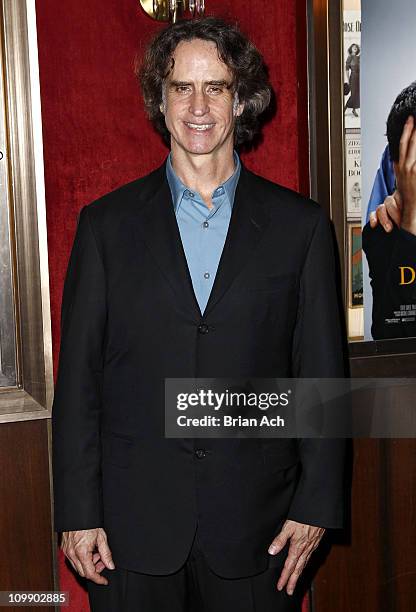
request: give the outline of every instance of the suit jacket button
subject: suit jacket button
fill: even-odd
[[[198,332],[202,334],[207,334],[209,331],[209,326],[207,324],[203,323],[198,326]]]
[[[195,454],[198,459],[202,459],[202,458],[206,457],[207,452],[203,449],[196,449],[195,452]]]

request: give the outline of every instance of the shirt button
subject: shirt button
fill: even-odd
[[[198,326],[198,332],[201,334],[207,334],[209,331],[209,327],[207,324],[203,323]]]
[[[203,222],[203,227],[206,228],[210,227],[209,226],[209,223],[206,221]]]
[[[211,278],[210,277],[210,273],[209,272],[205,272],[204,274],[204,278],[207,279]]]
[[[198,459],[202,459],[206,457],[207,453],[206,450],[202,449],[196,449],[195,452],[195,454]]]

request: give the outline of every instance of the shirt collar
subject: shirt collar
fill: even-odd
[[[171,192],[174,209],[176,213],[185,192],[190,190],[184,185],[174,170],[171,162],[172,153],[170,153],[166,162],[166,172],[167,178]],[[235,168],[234,172],[229,179],[215,189],[213,193],[222,187],[225,191],[227,195],[227,199],[232,210],[235,197],[235,193],[241,170],[241,163],[237,153],[234,149],[233,156],[234,156]]]

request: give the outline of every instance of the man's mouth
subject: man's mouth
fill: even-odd
[[[203,124],[196,124],[188,122],[184,122],[187,127],[194,130],[199,131],[206,131],[214,127],[215,123]]]

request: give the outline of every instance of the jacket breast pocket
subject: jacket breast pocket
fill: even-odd
[[[134,444],[133,440],[124,436],[108,432],[104,432],[102,435],[102,456],[103,462],[123,468],[129,467],[131,460]]]

